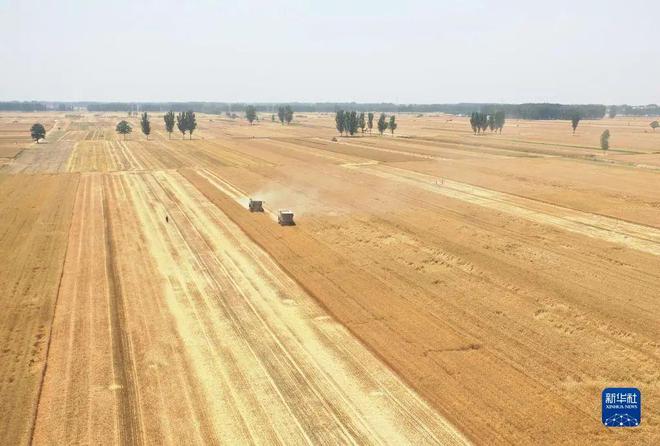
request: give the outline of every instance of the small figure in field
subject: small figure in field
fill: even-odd
[[[166,218],[164,219],[166,219],[166,223],[169,223],[169,218],[166,214]]]

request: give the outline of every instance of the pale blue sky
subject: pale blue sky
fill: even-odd
[[[451,102],[503,102],[624,103],[637,104],[660,103],[660,1],[561,0],[548,2],[503,0],[495,1],[355,1],[345,0],[323,1],[70,1],[0,0],[0,100],[188,101],[339,101],[416,103]]]

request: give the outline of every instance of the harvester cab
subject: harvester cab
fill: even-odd
[[[290,226],[295,225],[294,218],[293,220],[294,215],[292,211],[290,210],[282,210],[282,209],[278,211],[278,223],[283,226]]]

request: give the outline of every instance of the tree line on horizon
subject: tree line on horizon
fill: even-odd
[[[475,110],[485,113],[490,114],[497,110],[503,110],[507,116],[517,119],[567,119],[577,109],[584,119],[599,119],[605,117],[609,106],[598,104],[585,104],[571,105],[547,103],[533,103],[511,104],[485,103],[429,104],[358,103],[337,103],[333,102],[319,103],[295,103],[289,103],[294,112],[335,112],[340,109],[361,111],[378,110],[387,113],[444,113],[468,116]],[[238,103],[190,102],[180,103],[82,103],[90,111],[128,111],[140,109],[144,111],[159,112],[167,110],[182,111],[190,109],[195,109],[202,113],[219,114],[227,112],[245,112],[252,106],[257,112],[272,113],[277,104],[269,103],[256,103],[252,104]],[[628,111],[639,113],[643,110],[650,114],[660,115],[660,108],[654,104],[640,107],[632,106],[617,106],[620,114]]]
[[[579,110],[583,119],[600,119],[606,116],[660,116],[660,106],[656,104],[638,105],[619,104],[621,105],[583,104],[570,105],[553,103],[523,103],[519,104],[489,103],[420,104],[366,103],[349,103],[331,102],[313,103],[291,102],[290,106],[294,112],[334,112],[339,109],[353,109],[357,111],[381,110],[386,113],[443,113],[469,116],[475,109],[488,114],[496,110],[503,110],[508,117],[516,119],[567,119],[574,109]],[[76,101],[72,102],[60,101],[0,101],[0,111],[71,111],[82,107],[91,112],[118,112],[139,111],[156,112],[196,110],[201,113],[220,114],[227,112],[244,112],[249,105],[245,103],[205,102],[110,102]],[[253,106],[260,112],[272,113],[277,103],[254,103]]]

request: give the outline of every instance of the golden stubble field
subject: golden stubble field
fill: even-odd
[[[289,127],[272,122],[267,114],[255,125],[202,114],[192,141],[164,134],[161,114],[152,114],[154,133],[147,142],[133,117],[134,133],[124,142],[113,131],[122,114],[0,114],[0,342],[0,436],[9,444],[227,443],[558,444],[652,444],[660,439],[657,404],[660,392],[660,133],[654,135],[645,117],[583,121],[573,136],[568,122],[508,121],[502,134],[472,135],[465,117],[400,115],[396,137],[371,135],[331,140],[335,135],[333,115],[299,114]],[[637,429],[607,430],[600,424],[600,392],[607,386],[636,386],[643,394],[643,422]],[[50,130],[45,144],[29,144],[28,129],[38,119]],[[293,208],[298,226],[282,228],[273,221],[277,208]],[[248,197],[265,199],[266,213],[253,215],[244,208]],[[599,150],[599,135],[607,127],[612,134],[610,152]]]

